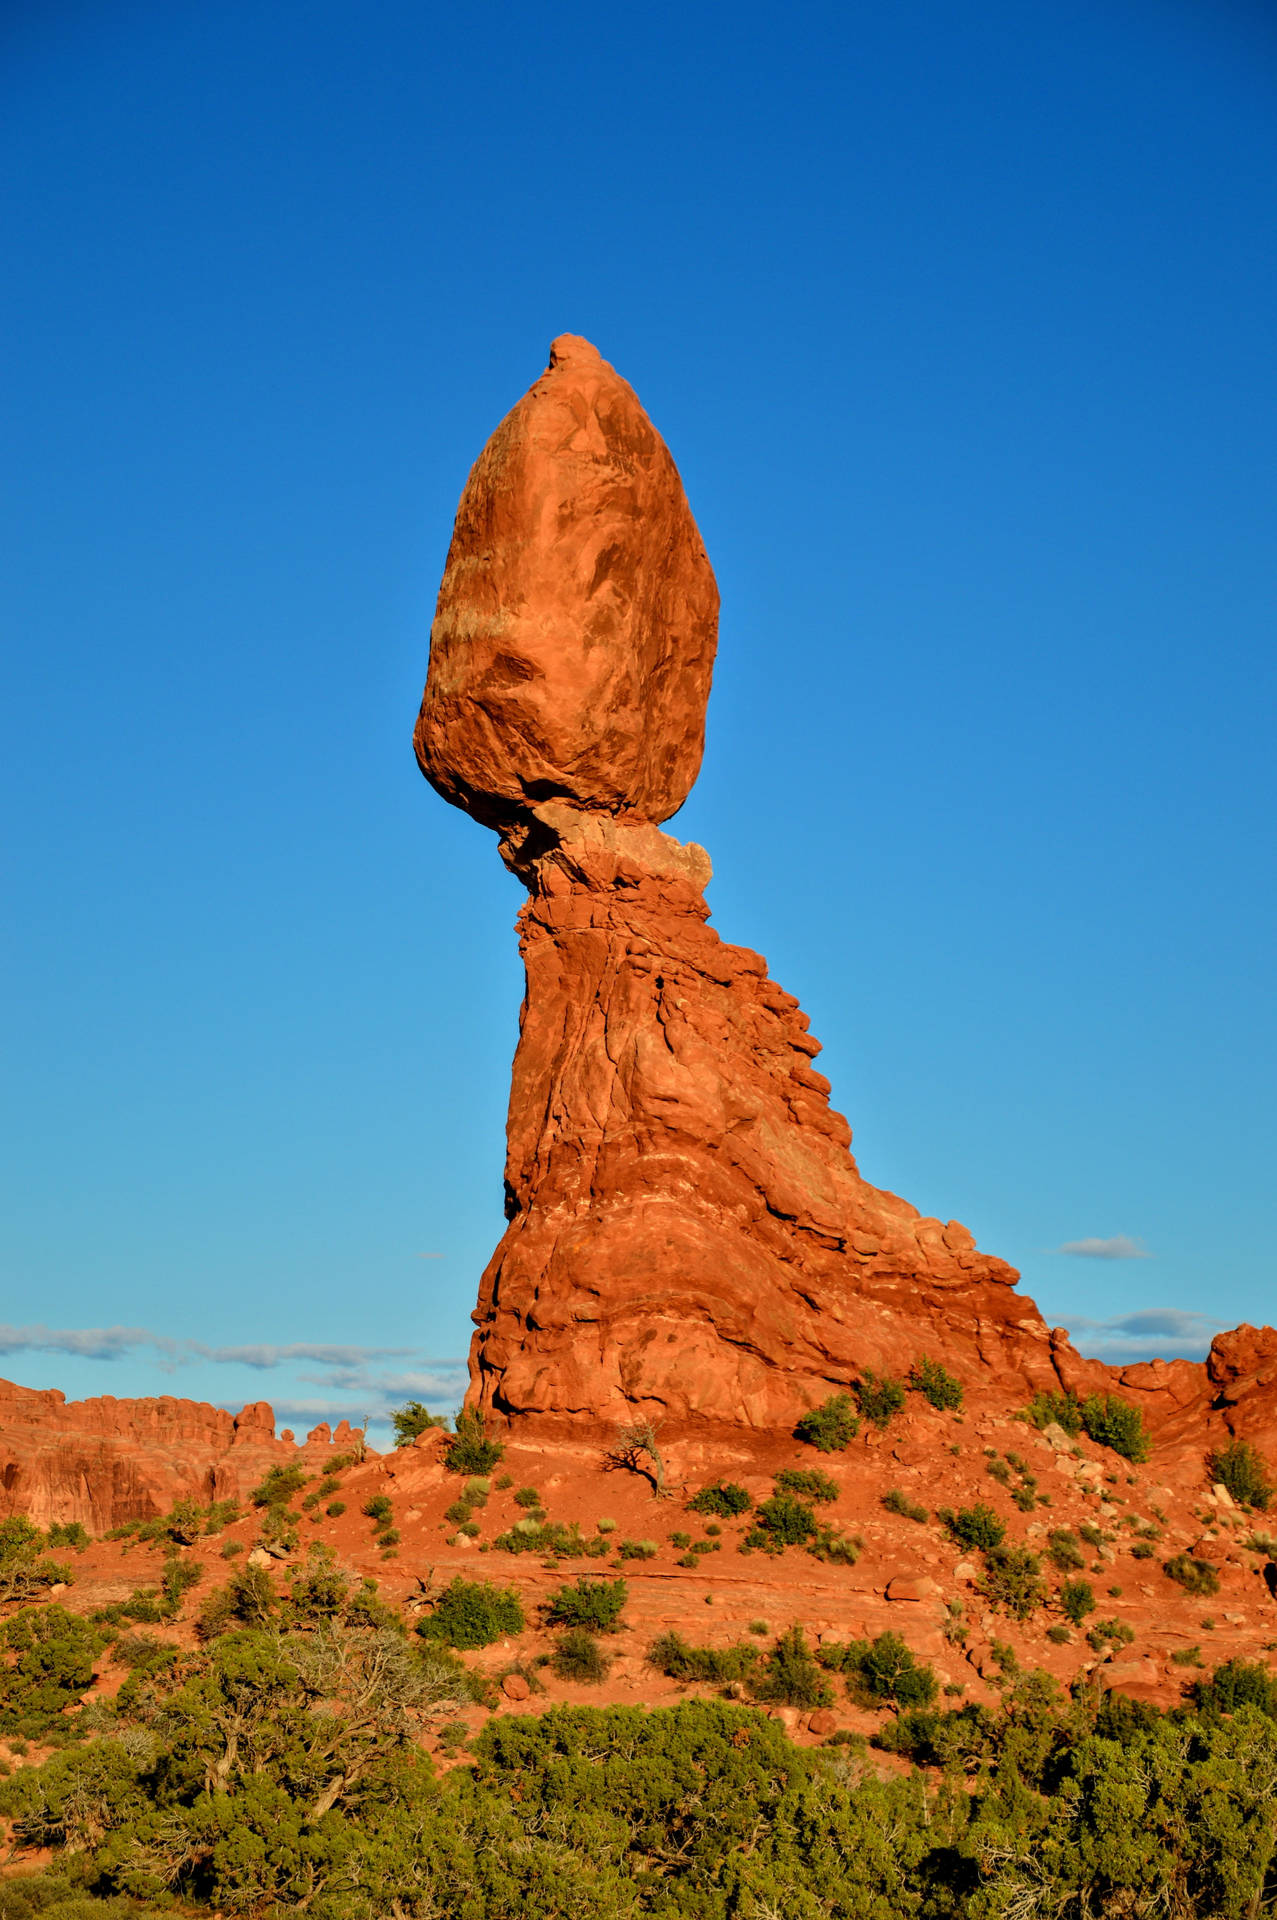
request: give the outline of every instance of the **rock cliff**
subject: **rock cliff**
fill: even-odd
[[[202,1503],[243,1497],[272,1465],[297,1460],[321,1467],[325,1458],[360,1444],[362,1437],[342,1423],[334,1436],[324,1424],[311,1433],[304,1448],[296,1447],[290,1433],[276,1438],[272,1408],[262,1401],[245,1407],[237,1416],[205,1404],[175,1398],[125,1399],[104,1396],[70,1404],[59,1390],[38,1391],[0,1380],[0,1518],[22,1513],[40,1526],[77,1520],[95,1534],[125,1522],[167,1512],[178,1499],[194,1498]]]
[[[415,746],[422,769],[441,794],[499,832],[502,856],[529,890],[518,924],[527,982],[509,1111],[506,1187],[509,1227],[482,1281],[471,1367],[479,1402],[498,1413],[567,1424],[643,1411],[682,1424],[779,1429],[862,1365],[905,1364],[929,1343],[1019,1387],[1057,1381],[1059,1347],[1006,1263],[978,1251],[964,1226],[933,1220],[861,1179],[804,1015],[755,953],[725,944],[707,924],[708,855],[659,830],[687,795],[699,765],[716,638],[717,588],[673,461],[630,388],[587,342],[568,335],[553,345],[548,369],[495,431],[465,485],[441,589]]]

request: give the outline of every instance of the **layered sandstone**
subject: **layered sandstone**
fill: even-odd
[[[1051,1336],[1006,1263],[979,1252],[961,1224],[935,1221],[861,1179],[803,1013],[754,953],[725,944],[707,924],[708,855],[659,831],[689,790],[699,764],[716,634],[717,590],[673,461],[629,388],[586,341],[556,340],[548,369],[496,430],[466,483],[442,585],[416,742],[421,767],[440,793],[499,831],[503,856],[529,890],[518,924],[527,982],[510,1102],[506,1179],[508,1230],[482,1282],[471,1368],[480,1402],[500,1413],[567,1423],[643,1410],[684,1423],[784,1429],[809,1402],[865,1365],[907,1362],[926,1341],[1019,1385],[1057,1380]]]
[[[122,1400],[109,1395],[70,1403],[59,1390],[33,1390],[0,1380],[0,1517],[21,1513],[40,1525],[78,1520],[92,1533],[168,1511],[178,1499],[194,1498],[201,1503],[242,1498],[272,1465],[301,1460],[319,1467],[331,1454],[362,1444],[362,1437],[343,1422],[334,1435],[326,1425],[315,1428],[301,1449],[289,1433],[276,1437],[273,1410],[264,1401],[248,1405],[237,1415],[204,1403],[168,1397]]]

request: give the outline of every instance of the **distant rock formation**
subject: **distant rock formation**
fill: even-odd
[[[659,831],[688,794],[699,766],[716,638],[717,588],[673,461],[631,389],[587,342],[568,335],[553,343],[548,369],[501,424],[476,462],[462,496],[438,603],[416,745],[422,770],[440,793],[500,833],[502,855],[529,891],[518,921],[527,982],[509,1111],[506,1183],[508,1229],[483,1279],[470,1367],[480,1403],[500,1413],[569,1423],[641,1410],[682,1424],[780,1428],[863,1365],[906,1364],[927,1343],[1020,1381],[1057,1382],[1052,1336],[1006,1263],[979,1252],[964,1226],[930,1219],[860,1177],[803,1013],[754,952],[726,945],[707,925],[708,855]]]
[[[0,1517],[21,1513],[40,1525],[78,1520],[92,1533],[168,1511],[177,1499],[193,1498],[203,1503],[244,1497],[272,1465],[296,1461],[320,1470],[328,1458],[361,1445],[362,1435],[342,1421],[333,1435],[325,1424],[313,1430],[303,1449],[275,1434],[273,1410],[264,1401],[247,1406],[236,1416],[206,1404],[172,1398],[122,1399],[106,1396],[68,1403],[60,1390],[33,1390],[0,1380]]]

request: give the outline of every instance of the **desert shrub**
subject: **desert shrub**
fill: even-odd
[[[1249,1442],[1235,1439],[1208,1455],[1207,1468],[1212,1482],[1222,1484],[1235,1501],[1246,1508],[1266,1510],[1269,1506],[1274,1490],[1263,1458]],[[57,1544],[50,1530],[50,1544]]]
[[[851,1396],[845,1392],[837,1392],[801,1417],[794,1430],[796,1438],[826,1453],[844,1450],[858,1431],[859,1422]]]
[[[625,1538],[617,1544],[616,1551],[621,1560],[639,1559],[644,1560],[655,1558],[659,1552],[659,1543],[650,1539],[636,1540]]]
[[[278,1596],[266,1570],[257,1566],[245,1566],[232,1574],[225,1587],[217,1589],[207,1596],[195,1622],[196,1632],[200,1639],[207,1642],[236,1627],[257,1628],[267,1625],[278,1608]]]
[[[1013,1504],[1022,1512],[1030,1513],[1034,1512],[1037,1504],[1036,1489],[1036,1480],[1030,1477],[1012,1490],[1011,1496]]]
[[[307,1476],[301,1468],[295,1465],[277,1465],[270,1468],[260,1483],[251,1491],[250,1498],[255,1507],[286,1506],[305,1483]]]
[[[998,1545],[985,1550],[983,1571],[979,1581],[980,1590],[993,1606],[1000,1608],[1019,1620],[1027,1618],[1045,1601],[1046,1591],[1040,1575],[1040,1561],[1029,1549]]]
[[[446,1418],[434,1415],[419,1401],[409,1400],[405,1405],[391,1413],[391,1422],[394,1433],[394,1443],[396,1447],[407,1446],[423,1433],[435,1428],[447,1428]]]
[[[1144,1539],[1139,1539],[1132,1544],[1130,1550],[1132,1558],[1139,1560],[1144,1560],[1152,1558],[1155,1550],[1152,1542]]]
[[[397,1547],[400,1541],[400,1535],[397,1529],[389,1527],[380,1531],[376,1537],[377,1543],[383,1552]],[[475,1538],[480,1530],[477,1523],[469,1522],[460,1530]]]
[[[606,1538],[583,1539],[576,1522],[565,1524],[526,1516],[514,1523],[513,1527],[496,1537],[492,1544],[498,1549],[517,1554],[532,1553],[558,1558],[602,1557],[609,1550]]]
[[[1010,1465],[1003,1459],[995,1455],[986,1461],[986,1472],[1004,1486],[1010,1487],[1012,1475]]]
[[[1075,1626],[1080,1626],[1087,1614],[1093,1612],[1096,1604],[1094,1590],[1087,1581],[1065,1581],[1059,1591],[1059,1602],[1066,1619]]]
[[[848,1566],[855,1565],[863,1549],[863,1540],[858,1536],[847,1535],[836,1529],[822,1526],[814,1539],[807,1543],[807,1552],[826,1563]]]
[[[454,1420],[454,1435],[445,1453],[445,1465],[451,1472],[469,1474],[487,1474],[500,1462],[504,1451],[502,1444],[486,1438],[483,1415],[478,1409],[463,1407]]]
[[[888,1630],[874,1640],[822,1646],[817,1655],[820,1665],[844,1674],[852,1698],[862,1705],[874,1707],[892,1703],[911,1708],[929,1705],[936,1696],[939,1687],[932,1667],[918,1663],[914,1654],[899,1634]]]
[[[973,1506],[957,1510],[941,1509],[937,1516],[956,1543],[969,1549],[986,1550],[999,1548],[1005,1539],[1006,1526],[986,1503],[978,1502]]]
[[[542,1507],[542,1497],[540,1491],[532,1486],[522,1486],[515,1491],[513,1497],[515,1504],[525,1509],[538,1509]]]
[[[394,1512],[391,1500],[386,1495],[374,1495],[365,1501],[361,1508],[362,1514],[372,1519],[377,1526],[389,1525],[393,1520]]]
[[[744,1544],[751,1548],[760,1548],[771,1553],[780,1553],[788,1546],[800,1545],[818,1535],[820,1528],[813,1509],[803,1501],[785,1493],[774,1495],[758,1507],[755,1526],[746,1534]]]
[[[45,1537],[30,1521],[19,1515],[0,1522],[0,1600],[27,1600],[52,1585],[72,1582],[73,1576],[68,1564],[47,1557],[44,1553]]]
[[[1221,1665],[1208,1680],[1197,1681],[1192,1687],[1192,1698],[1199,1711],[1214,1714],[1231,1714],[1246,1706],[1255,1708],[1269,1718],[1277,1719],[1277,1680],[1263,1662],[1248,1662],[1240,1658],[1233,1658]]]
[[[107,1641],[91,1623],[55,1604],[27,1608],[6,1621],[0,1629],[0,1647],[5,1657],[0,1666],[0,1732],[31,1738],[58,1728],[68,1710],[76,1706],[95,1677],[94,1663]]]
[[[751,1667],[747,1682],[752,1695],[761,1702],[807,1709],[823,1707],[832,1704],[833,1694],[808,1646],[801,1627],[794,1625],[779,1637],[770,1653],[760,1662]]]
[[[485,1505],[492,1491],[492,1481],[488,1476],[476,1475],[468,1478],[463,1487],[463,1497],[474,1505],[481,1507]]]
[[[667,1676],[681,1682],[720,1685],[747,1680],[760,1658],[759,1649],[745,1644],[722,1648],[693,1645],[672,1629],[652,1643],[646,1656],[649,1664]]]
[[[337,1499],[330,1502],[325,1509],[326,1515],[330,1518],[339,1518],[347,1510],[345,1501]]]
[[[1135,1638],[1135,1631],[1130,1625],[1115,1618],[1095,1622],[1086,1635],[1088,1643],[1096,1653],[1101,1653],[1107,1648],[1119,1649],[1132,1643]]]
[[[457,1575],[437,1600],[429,1616],[417,1626],[417,1631],[423,1638],[460,1650],[475,1650],[524,1631],[525,1617],[517,1593],[512,1589],[499,1588],[488,1582],[471,1582]]]
[[[69,1548],[77,1552],[83,1552],[90,1544],[90,1537],[81,1522],[75,1521],[61,1523],[55,1522],[50,1524],[47,1533],[47,1545],[51,1548]]]
[[[1085,1557],[1072,1530],[1068,1528],[1056,1528],[1048,1535],[1047,1556],[1057,1568],[1063,1571],[1079,1569],[1085,1565]]]
[[[1025,1416],[1036,1428],[1043,1429],[1051,1425],[1057,1425],[1069,1436],[1076,1438],[1082,1431],[1080,1404],[1075,1396],[1070,1393],[1054,1391],[1039,1391],[1025,1410]]]
[[[885,1428],[905,1403],[905,1388],[901,1382],[889,1375],[880,1376],[867,1368],[861,1379],[854,1383],[853,1392],[860,1415],[876,1427]]]
[[[829,1475],[818,1469],[811,1470],[787,1468],[777,1474],[775,1483],[778,1490],[822,1503],[833,1503],[838,1499],[839,1487]]]
[[[1061,1622],[1057,1622],[1048,1627],[1045,1638],[1054,1643],[1064,1645],[1071,1644],[1071,1636],[1068,1626]]]
[[[923,1354],[912,1365],[907,1382],[911,1389],[920,1392],[929,1403],[938,1410],[957,1410],[963,1404],[964,1390],[961,1382],[940,1363]]]
[[[688,1550],[692,1543],[692,1534],[682,1530],[674,1530],[669,1536],[670,1544],[682,1550]]]
[[[701,1489],[687,1504],[688,1510],[696,1513],[715,1515],[721,1518],[730,1518],[748,1511],[752,1505],[751,1497],[744,1488],[735,1483],[718,1482]]]
[[[1118,1396],[1093,1394],[1082,1401],[1079,1411],[1082,1428],[1093,1442],[1107,1447],[1134,1463],[1147,1461],[1151,1448],[1151,1440],[1139,1409]]]
[[[912,1502],[899,1488],[891,1488],[881,1496],[881,1505],[889,1511],[918,1523],[926,1523],[929,1517],[926,1507]]]
[[[1195,1557],[1185,1551],[1163,1562],[1163,1573],[1193,1596],[1208,1597],[1218,1593],[1220,1584],[1217,1572],[1209,1562]]]
[[[596,1684],[606,1679],[610,1663],[594,1636],[586,1628],[571,1628],[559,1636],[549,1664],[560,1679],[586,1684]]]
[[[617,1631],[628,1596],[628,1587],[625,1580],[592,1579],[587,1577],[559,1589],[548,1602],[545,1616],[548,1623],[573,1628],[587,1629],[593,1633]]]
[[[1105,1545],[1106,1537],[1100,1527],[1090,1522],[1080,1523],[1077,1531],[1081,1539],[1097,1551]]]
[[[463,1524],[471,1519],[473,1510],[471,1504],[465,1500],[459,1500],[450,1504],[444,1511],[444,1518],[458,1526]]]

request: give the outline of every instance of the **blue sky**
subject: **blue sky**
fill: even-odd
[[[1259,5],[1135,0],[608,8],[165,0],[14,1],[0,22],[5,461],[6,1110],[0,1370],[31,1386],[275,1401],[293,1424],[456,1392],[478,1275],[501,1229],[502,1125],[521,983],[511,926],[520,896],[487,835],[424,787],[409,750],[434,594],[467,467],[561,330],[586,333],[635,385],[678,460],[724,593],[705,772],[673,830],[711,849],[718,930],[761,951],[809,1013],[866,1176],[970,1227],[1092,1351],[1199,1353],[1215,1325],[1272,1318],[1274,646],[1277,24]]]

